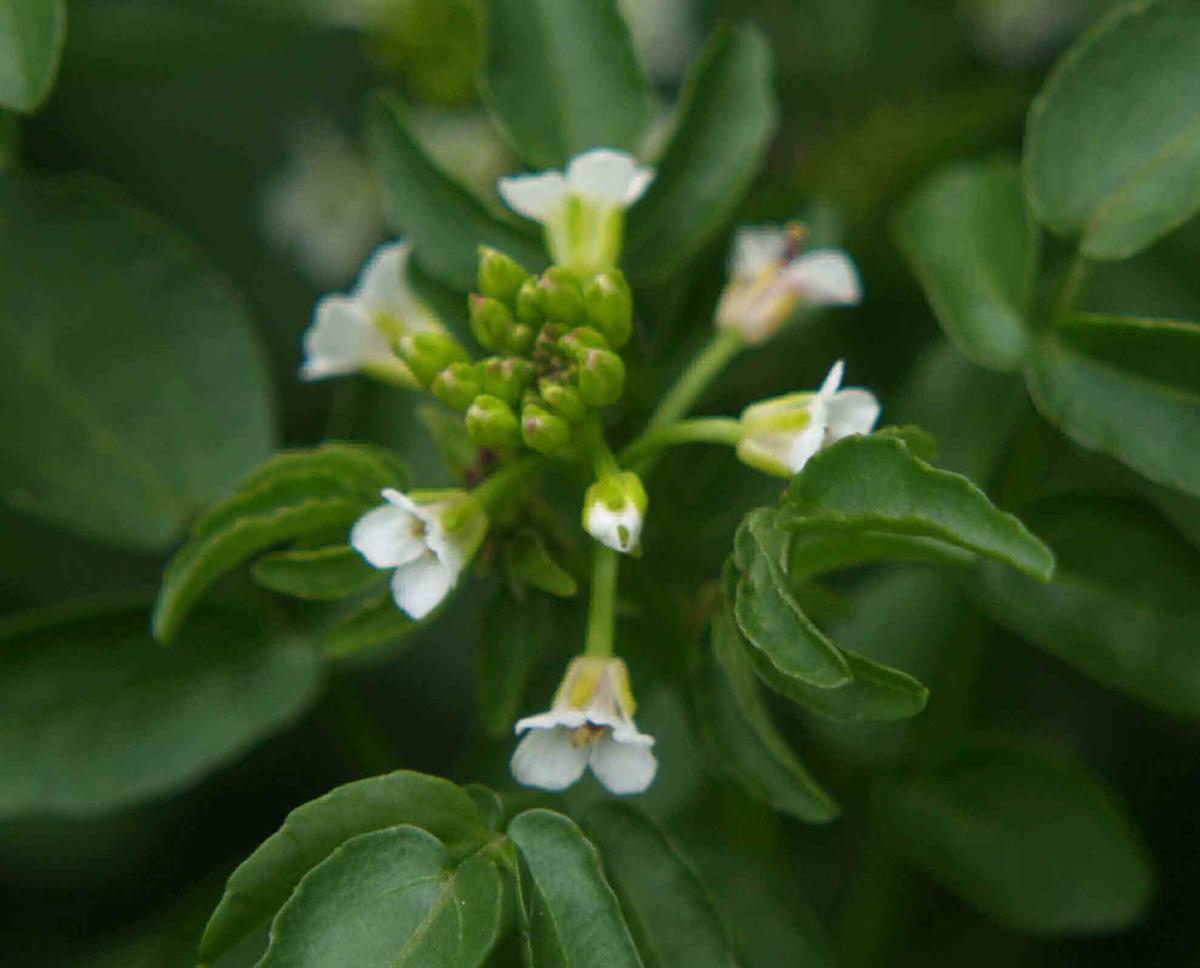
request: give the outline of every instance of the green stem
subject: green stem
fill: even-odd
[[[627,466],[670,446],[692,443],[708,443],[735,446],[741,439],[740,423],[737,419],[713,417],[684,420],[649,430],[622,450],[619,456],[620,463]]]
[[[710,383],[744,346],[744,339],[737,330],[718,329],[710,340],[689,363],[660,402],[646,425],[646,432],[674,423],[686,415],[693,407]]]
[[[619,561],[617,552],[595,541],[593,556],[593,572],[585,654],[594,657],[610,657],[613,652],[617,581]]]
[[[579,440],[584,450],[584,453],[591,463],[597,479],[619,473],[620,467],[608,444],[598,419],[593,417],[581,426],[579,432]]]
[[[502,466],[472,490],[472,494],[485,508],[489,508],[504,498],[512,489],[523,481],[531,474],[542,467],[546,461],[542,457],[524,457]]]

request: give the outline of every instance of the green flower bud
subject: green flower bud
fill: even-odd
[[[515,298],[515,316],[521,322],[527,324],[536,329],[543,323],[544,319],[537,280],[533,277],[529,277],[522,283]]]
[[[588,350],[580,365],[578,380],[580,393],[587,404],[593,407],[604,407],[616,402],[622,395],[625,377],[625,366],[620,357],[611,351],[600,349]]]
[[[499,250],[486,246],[480,246],[480,254],[477,284],[480,293],[506,304],[512,305],[521,286],[529,277],[529,273],[515,260]]]
[[[610,350],[609,344],[603,335],[593,328],[580,326],[572,330],[558,340],[558,345],[572,358],[581,363],[590,350]]]
[[[571,435],[570,427],[564,419],[551,413],[537,404],[529,404],[524,407],[521,417],[521,435],[527,446],[540,453],[550,455],[560,450],[570,441]]]
[[[428,387],[436,375],[453,362],[469,362],[469,356],[455,338],[446,332],[421,332],[404,335],[400,341],[400,352],[422,386]]]
[[[460,411],[466,411],[472,402],[482,389],[476,365],[471,363],[456,362],[451,364],[436,375],[429,388],[437,399],[454,409]]]
[[[477,396],[466,413],[466,427],[471,438],[479,447],[502,450],[516,448],[520,439],[520,426],[516,415],[510,406],[502,400],[486,394]]]
[[[577,388],[555,380],[543,379],[539,384],[540,397],[551,410],[572,424],[586,416],[587,406],[580,392]]]
[[[531,383],[535,374],[529,361],[511,357],[493,357],[483,361],[480,366],[480,380],[483,393],[499,398],[511,406],[515,406],[521,398],[523,392]]]
[[[506,305],[496,298],[470,294],[469,299],[469,323],[471,331],[477,342],[486,349],[497,351],[502,350],[507,346],[514,323],[512,314]]]
[[[538,284],[538,292],[542,310],[546,318],[553,319],[569,325],[579,325],[587,320],[583,294],[578,277],[568,269],[556,266],[546,270]]]
[[[589,323],[603,334],[613,349],[618,349],[626,343],[632,334],[633,322],[633,305],[632,294],[624,275],[620,269],[613,268],[595,276],[585,289],[585,303]]]
[[[510,331],[507,347],[508,351],[517,356],[527,356],[534,346],[537,334],[533,327],[523,323],[517,323]]]

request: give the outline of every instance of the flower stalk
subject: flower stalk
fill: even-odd
[[[597,542],[594,546],[592,583],[585,648],[585,655],[597,658],[607,658],[613,654],[616,595],[619,564],[617,552]]]

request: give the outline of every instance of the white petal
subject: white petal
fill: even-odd
[[[532,731],[518,744],[511,761],[511,768],[514,778],[521,784],[551,790],[561,790],[568,787],[580,778],[588,763],[588,746],[577,746],[572,743],[570,730],[556,729]]]
[[[607,547],[623,553],[629,553],[638,547],[643,524],[643,516],[632,502],[627,502],[620,510],[613,512],[604,501],[595,501],[589,506],[586,521],[586,528],[591,535]]]
[[[784,462],[793,475],[799,473],[810,459],[820,450],[825,441],[826,424],[823,418],[818,420],[814,414],[814,419],[811,424],[791,440]]]
[[[415,519],[407,511],[389,504],[376,508],[359,518],[351,530],[350,544],[375,568],[392,568],[408,563],[425,552],[425,544],[414,531]]]
[[[596,149],[575,157],[569,164],[566,177],[569,191],[592,201],[626,207],[638,199],[653,179],[654,173],[652,169],[640,167],[634,157],[626,153],[609,149]]]
[[[840,391],[832,395],[826,403],[828,415],[827,445],[850,435],[870,433],[879,417],[881,409],[879,400],[869,391],[857,387]]]
[[[656,775],[657,761],[652,751],[644,743],[619,741],[610,735],[593,744],[590,757],[591,768],[602,784],[611,792],[619,795],[643,792],[650,784]]]
[[[305,357],[301,372],[302,378],[309,380],[355,372],[374,361],[394,361],[395,357],[386,340],[354,300],[339,296],[326,296],[317,304],[312,325],[306,332],[303,341]]]
[[[560,727],[573,730],[583,725],[589,719],[583,711],[570,709],[550,710],[550,711],[521,719],[515,724],[514,731],[518,735],[531,729],[545,730]]]
[[[403,317],[411,306],[412,297],[407,284],[407,262],[411,246],[408,242],[401,241],[383,245],[374,251],[361,273],[354,293],[368,312],[381,312]]]
[[[414,619],[421,620],[437,607],[450,591],[458,574],[451,571],[432,554],[424,554],[398,568],[393,577],[391,589],[397,605]]]
[[[539,174],[500,179],[498,186],[500,194],[509,207],[519,214],[535,221],[543,222],[562,204],[567,192],[566,180],[560,172],[548,171]]]
[[[788,281],[810,304],[823,305],[852,305],[861,301],[861,286],[857,272],[851,260],[841,251],[830,249],[810,251],[791,262],[785,270]]]
[[[844,361],[839,359],[831,366],[818,391],[818,397],[827,402],[839,388],[844,375]]]
[[[778,262],[786,249],[788,234],[785,228],[773,226],[749,226],[738,229],[734,238],[732,259],[730,269],[731,273],[735,278],[748,281],[757,277],[774,264]]]

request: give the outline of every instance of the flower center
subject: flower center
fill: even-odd
[[[576,748],[581,748],[595,743],[611,732],[611,727],[604,725],[598,725],[588,722],[572,731],[571,736],[571,743]]]

